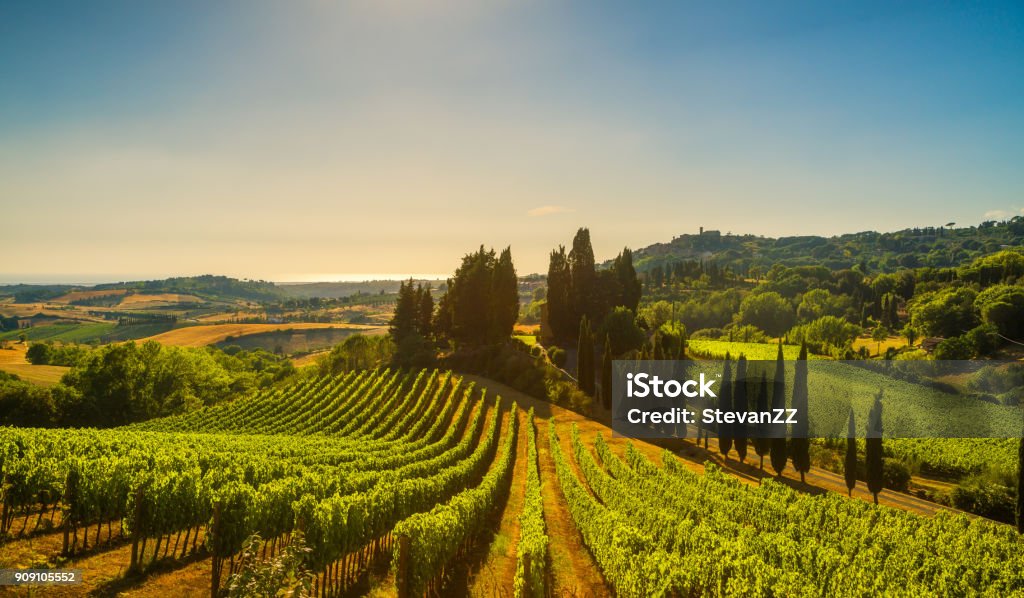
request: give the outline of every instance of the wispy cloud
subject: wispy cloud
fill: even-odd
[[[1014,210],[1008,210],[998,209],[985,212],[984,217],[988,219],[1010,218],[1019,215],[1024,215],[1024,208],[1014,208]]]
[[[574,212],[575,210],[564,206],[552,205],[545,205],[528,210],[527,214],[532,217],[536,217],[545,216],[553,214],[566,213]]]

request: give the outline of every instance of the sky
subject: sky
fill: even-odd
[[[519,273],[545,272],[550,249],[569,242],[578,227],[589,226],[598,260],[703,228],[764,235],[833,234],[1002,219],[1024,212],[1024,5],[1017,3],[769,2],[643,3],[447,0],[152,2],[0,2],[0,205],[6,249],[0,281],[91,282],[209,273],[282,281],[329,280],[393,273],[446,274],[477,246],[511,247]]]

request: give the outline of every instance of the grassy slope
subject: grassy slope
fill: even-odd
[[[378,327],[348,324],[326,323],[284,323],[282,324],[219,324],[204,326],[190,326],[175,329],[143,339],[156,341],[166,345],[194,347],[200,347],[225,341],[229,337],[238,337],[253,334],[287,330],[324,329],[329,328],[359,330],[367,333],[382,330]]]
[[[171,325],[166,323],[137,325],[133,326],[118,326],[114,323],[106,322],[102,323],[56,324],[41,326],[19,330],[8,331],[0,334],[0,340],[17,340],[23,332],[29,341],[50,341],[70,343],[103,343],[133,340],[155,335],[170,329]]]

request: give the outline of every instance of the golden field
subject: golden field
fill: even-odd
[[[17,375],[23,380],[45,386],[55,385],[70,368],[61,366],[41,365],[32,365],[26,360],[25,355],[27,348],[25,344],[10,344],[5,348],[0,348],[0,370]]]
[[[230,337],[237,338],[243,336],[269,332],[295,330],[324,329],[343,329],[359,331],[369,334],[377,334],[385,332],[386,328],[378,326],[332,323],[293,323],[271,324],[255,323],[251,324],[223,324],[183,327],[142,339],[138,342],[154,341],[167,345],[187,347],[200,347],[225,341]]]

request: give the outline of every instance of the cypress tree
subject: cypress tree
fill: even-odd
[[[770,424],[766,423],[757,423],[757,436],[754,442],[755,450],[760,459],[759,467],[763,472],[764,466],[764,457],[770,454],[771,445]],[[759,390],[756,402],[756,410],[760,413],[769,412],[768,393],[768,383],[766,372],[762,371]]]
[[[737,361],[736,374],[733,390],[733,411],[739,414],[749,411],[749,403],[747,393],[747,360],[742,354]],[[743,463],[747,454],[747,439],[748,435],[746,423],[736,423],[733,427],[734,444],[740,462]]]
[[[730,356],[727,352],[725,359],[721,384],[721,388],[718,399],[718,408],[722,413],[733,412],[732,396],[733,391]],[[717,423],[718,430],[719,444],[720,451],[726,460],[728,460],[728,454],[733,446],[732,425],[724,421]]]
[[[454,280],[450,278],[446,280],[445,291],[438,300],[432,324],[432,329],[436,338],[441,339],[447,339],[451,338],[453,327],[453,307],[450,292]]]
[[[616,257],[612,267],[618,280],[622,295],[616,304],[624,306],[636,313],[642,293],[642,287],[634,267],[632,251],[627,247]]]
[[[1024,533],[1024,437],[1022,437],[1019,444],[1018,463],[1018,482],[1017,493],[1016,516],[1017,529],[1019,533]]]
[[[456,271],[452,284],[448,291],[451,296],[452,336],[455,341],[471,345],[485,344],[493,332],[493,317],[491,313],[492,302],[491,298],[496,257],[493,250],[487,250],[481,245],[478,251],[464,256],[462,263]]]
[[[419,333],[425,338],[431,338],[432,334],[432,325],[434,308],[434,304],[429,283],[424,287],[418,287],[419,300],[418,303],[418,317],[417,328]]]
[[[865,444],[866,474],[868,490],[873,494],[875,504],[878,505],[878,495],[884,489],[883,470],[882,423],[882,401],[883,392],[880,388],[869,415]]]
[[[490,342],[499,342],[510,336],[519,315],[518,281],[511,254],[510,247],[506,247],[500,254],[497,260],[494,264],[490,294],[491,318]]]
[[[787,431],[786,424],[773,424],[770,454],[770,462],[777,475],[781,476],[785,469],[788,458],[787,451]],[[775,374],[773,380],[772,409],[786,409],[785,384],[785,366],[781,339],[778,348]]]
[[[417,332],[420,315],[419,297],[411,279],[407,282],[401,281],[394,313],[390,322],[389,333],[396,345],[411,334]]]
[[[588,228],[580,228],[575,235],[568,257],[568,262],[571,279],[571,292],[573,315],[572,323],[574,327],[584,315],[593,320],[596,314],[593,313],[594,301],[597,296],[595,292],[596,271],[593,251]]]
[[[857,450],[855,420],[854,414],[851,407],[848,422],[848,431],[846,451],[844,467],[845,480],[848,491],[848,495],[852,497],[852,490],[856,487],[857,475]]]
[[[568,260],[564,246],[560,246],[557,250],[551,251],[547,280],[547,320],[552,336],[561,341],[567,341],[576,328],[575,323],[572,318],[571,277]]]
[[[801,347],[798,360],[795,365],[795,374],[793,390],[792,408],[797,410],[797,423],[793,425],[792,436],[790,443],[793,466],[800,473],[801,483],[805,483],[805,475],[810,467],[809,445],[808,380],[807,350],[805,342]]]
[[[666,358],[663,350],[663,345],[660,333],[656,332],[651,340],[651,356],[653,360],[662,360]]]
[[[579,338],[577,349],[577,380],[580,390],[593,397],[594,391],[595,380],[594,373],[594,357],[593,340],[588,319],[585,317],[580,320]]]
[[[613,364],[613,356],[611,350],[611,344],[610,339],[607,334],[604,346],[602,364],[602,386],[601,391],[602,399],[602,403],[607,410],[611,410],[612,406],[612,386]]]

